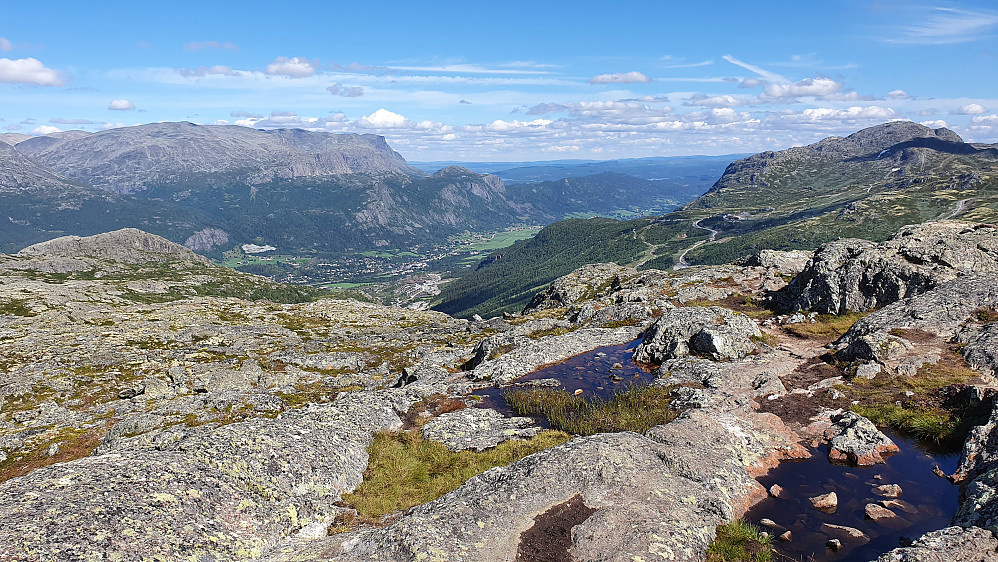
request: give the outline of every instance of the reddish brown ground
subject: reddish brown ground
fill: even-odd
[[[586,520],[596,509],[587,507],[579,494],[564,503],[559,504],[540,514],[534,518],[535,524],[521,534],[516,560],[520,562],[571,562],[572,558],[569,553],[572,542],[571,537],[571,529]]]

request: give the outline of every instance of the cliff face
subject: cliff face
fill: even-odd
[[[231,181],[247,184],[257,184],[279,179],[360,173],[400,173],[422,175],[409,166],[403,158],[389,147],[384,138],[376,135],[333,134],[294,130],[264,131],[235,126],[202,126],[182,122],[178,123],[158,123],[115,129],[83,136],[41,137],[19,143],[17,149],[45,168],[87,184],[122,193],[140,191],[150,186],[185,182],[201,176],[224,175]]]

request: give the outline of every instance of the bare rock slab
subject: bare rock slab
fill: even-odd
[[[875,425],[864,417],[852,412],[832,415],[833,426],[826,431],[825,436],[828,440],[828,457],[830,462],[845,463],[855,466],[870,466],[884,462],[884,456],[896,453],[900,450],[893,441],[877,429]]]
[[[442,443],[449,449],[453,451],[472,449],[480,451],[497,445],[510,439],[528,439],[536,435],[541,431],[532,418],[526,417],[506,417],[492,409],[471,407],[443,414],[427,422],[422,428],[422,433],[425,438]]]

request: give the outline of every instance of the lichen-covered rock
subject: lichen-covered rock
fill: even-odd
[[[851,411],[831,416],[833,426],[824,434],[828,440],[828,459],[832,462],[848,463],[854,466],[869,466],[885,462],[883,456],[896,453],[900,450],[893,441],[877,429],[875,425],[864,417]]]
[[[773,268],[786,275],[796,275],[803,272],[809,261],[813,256],[813,252],[801,251],[802,250],[783,251],[764,249],[749,257],[740,263],[749,266],[758,266],[768,268]]]
[[[865,311],[886,306],[905,298],[920,294],[963,275],[984,272],[998,272],[998,228],[988,225],[978,225],[954,222],[938,222],[904,227],[882,244],[856,239],[844,239],[827,243],[818,249],[804,271],[791,282],[787,289],[791,305],[795,310],[811,310],[839,315],[848,311]]]
[[[755,435],[744,427],[735,433],[707,415],[696,415],[656,428],[645,437],[632,433],[603,434],[580,438],[530,456],[508,466],[486,471],[443,497],[410,510],[400,521],[386,528],[342,534],[272,555],[271,560],[444,560],[489,561],[514,559],[522,532],[533,525],[535,516],[578,495],[594,513],[571,530],[573,542],[570,552],[573,559],[618,561],[653,560],[664,556],[679,560],[701,559],[713,537],[715,525],[737,515],[766,491],[745,471]],[[717,445],[703,448],[705,440]]]
[[[637,270],[611,263],[602,263],[583,266],[566,275],[555,280],[545,289],[537,293],[524,309],[524,313],[553,308],[566,307],[583,300],[588,300],[603,295],[618,286],[622,278],[628,278],[637,275]]]
[[[904,347],[911,347],[911,343],[902,341],[905,330],[915,330],[939,335],[948,339],[956,334],[962,324],[972,318],[978,308],[998,306],[998,273],[982,273],[963,276],[919,295],[901,300],[868,315],[856,322],[835,344],[841,351],[839,357],[848,360],[863,360],[882,361],[898,357]]]
[[[660,364],[668,360],[692,354],[706,356],[716,361],[740,359],[756,349],[752,337],[761,335],[758,326],[744,314],[733,312],[725,308],[713,306],[709,307],[682,307],[667,311],[648,329],[642,342],[635,351],[634,360],[641,363]]]
[[[528,439],[538,434],[541,430],[532,418],[524,417],[506,417],[492,409],[470,407],[443,414],[427,422],[422,428],[422,433],[425,438],[442,443],[449,449],[454,451],[470,449],[483,450],[497,445],[510,439]]]
[[[982,528],[953,526],[926,534],[907,547],[897,548],[879,557],[876,562],[983,562],[998,560],[998,539],[992,532]]]
[[[0,484],[0,502],[4,507],[4,517],[0,518],[0,558],[14,561],[87,560],[96,553],[109,559],[177,559],[205,557],[226,560],[258,557],[268,548],[315,520],[331,519],[341,495],[357,487],[367,464],[367,446],[375,430],[400,427],[398,413],[419,398],[400,390],[377,393],[350,393],[330,404],[312,406],[284,414],[276,419],[257,419],[216,427],[173,427],[156,435],[156,439],[132,442],[109,453],[45,467]],[[139,431],[154,424],[156,418],[139,418],[128,425]]]
[[[998,377],[998,322],[992,322],[984,326],[966,341],[963,354],[969,364],[994,380]]]

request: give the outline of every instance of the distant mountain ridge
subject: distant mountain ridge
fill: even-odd
[[[475,173],[461,166],[448,166],[431,175],[411,166],[381,136],[312,132],[298,129],[258,130],[234,126],[204,126],[187,123],[158,123],[92,133],[69,131],[22,140],[13,146],[0,142],[0,203],[9,210],[8,222],[0,221],[0,251],[15,251],[24,245],[67,234],[90,235],[114,228],[137,227],[212,255],[258,239],[288,253],[319,254],[438,244],[461,232],[489,232],[525,224],[546,224],[574,213],[597,214],[617,208],[632,209],[670,208],[689,200],[697,194],[678,182],[652,182],[622,175],[577,178],[555,185],[509,189],[498,176]]]
[[[46,136],[23,141],[16,145],[18,150],[45,168],[86,184],[122,193],[136,192],[155,185],[189,182],[193,179],[222,174],[230,176],[230,181],[256,185],[279,179],[362,173],[400,173],[421,177],[423,172],[408,165],[403,157],[389,147],[383,136],[372,135],[319,133],[296,129],[260,130],[237,126],[203,126],[180,121],[176,123],[158,123],[113,129],[97,133],[62,137]]]
[[[941,219],[957,219],[983,223],[998,223],[998,145],[965,143],[955,132],[944,128],[934,129],[912,122],[896,121],[865,129],[845,137],[831,137],[810,145],[760,153],[731,163],[707,192],[678,211],[653,219],[622,221],[566,221],[549,225],[538,236],[501,252],[502,258],[486,257],[482,267],[442,290],[436,309],[459,316],[486,315],[521,309],[529,292],[582,265],[588,257],[574,248],[602,248],[600,259],[643,268],[669,269],[678,264],[723,264],[765,249],[813,249],[821,244],[844,236],[880,241],[906,225]]]

